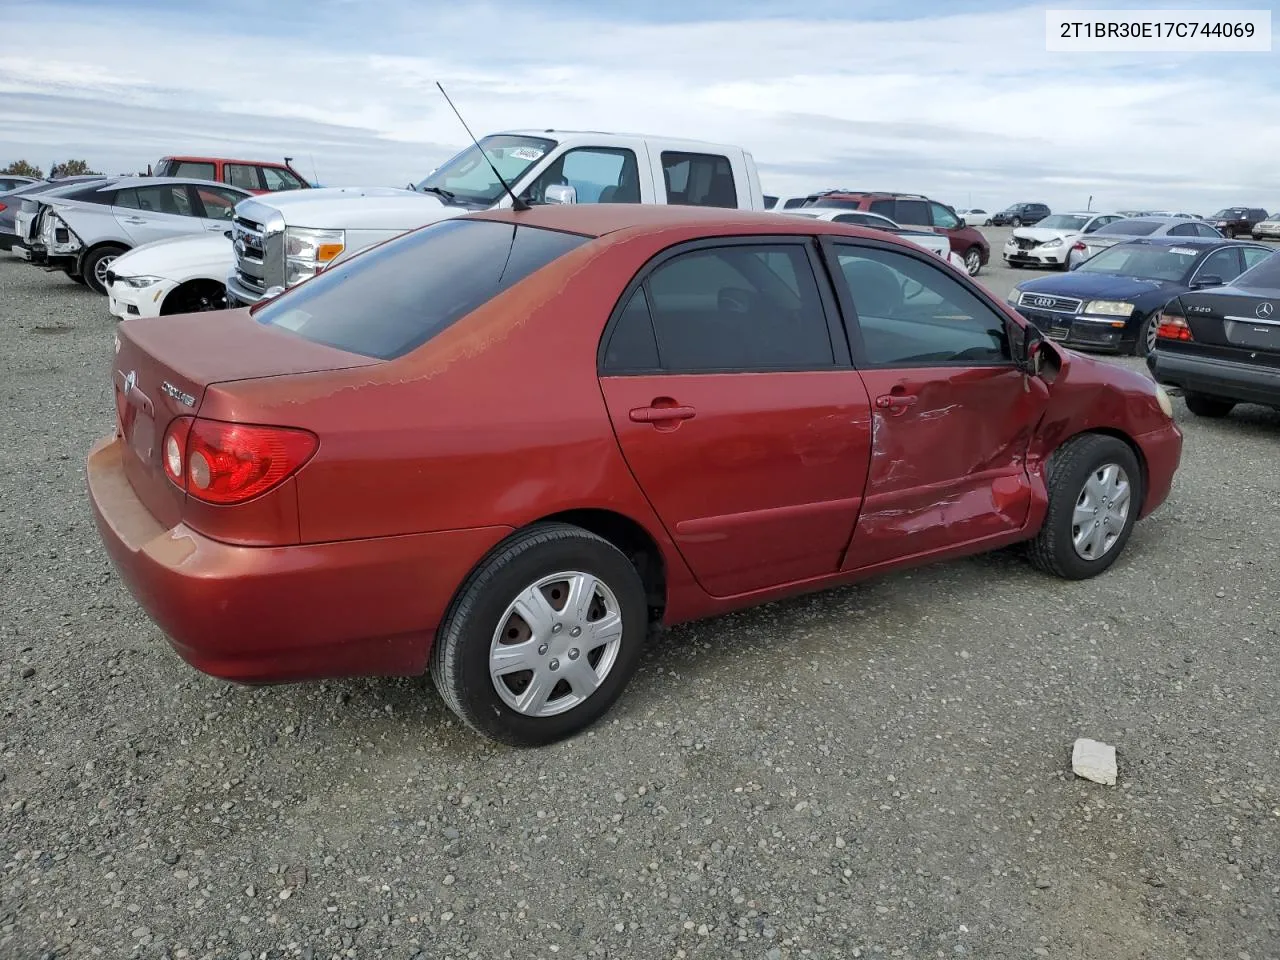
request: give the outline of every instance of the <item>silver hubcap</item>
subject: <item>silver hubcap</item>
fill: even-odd
[[[1107,554],[1114,546],[1125,527],[1131,503],[1131,487],[1126,472],[1117,464],[1109,463],[1096,468],[1086,480],[1075,505],[1072,523],[1072,539],[1076,553],[1083,559],[1096,560]]]
[[[108,255],[99,259],[94,269],[95,278],[100,285],[106,288],[106,275],[111,265],[117,257]]]
[[[489,669],[494,688],[503,702],[520,714],[533,717],[555,716],[581,704],[597,690],[617,662],[623,631],[620,605],[609,587],[591,574],[571,570],[544,577],[521,592],[505,611],[492,638],[489,656]]]
[[[1154,318],[1147,322],[1146,341],[1146,345],[1148,352],[1154,349],[1157,339],[1158,328]]]
[[[980,254],[976,251],[971,251],[966,254],[965,259],[966,267],[971,276],[975,274],[980,267],[981,263]]]

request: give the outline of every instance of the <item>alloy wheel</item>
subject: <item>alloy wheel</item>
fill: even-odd
[[[577,707],[596,692],[615,665],[622,642],[623,622],[620,604],[608,585],[593,575],[578,571],[566,571],[543,577],[523,590],[507,607],[491,640],[488,671],[496,693],[508,707],[528,717],[552,717]]]
[[[976,249],[971,249],[964,254],[964,260],[968,274],[972,276],[976,275],[979,271],[981,267],[981,253]]]
[[[115,255],[106,255],[99,258],[94,266],[94,276],[99,285],[105,290],[107,287],[107,274],[116,257]]]
[[[1115,545],[1125,528],[1131,503],[1131,487],[1127,472],[1118,464],[1109,462],[1099,466],[1089,474],[1079,494],[1073,511],[1071,537],[1076,554],[1084,560],[1097,560],[1106,555]]]

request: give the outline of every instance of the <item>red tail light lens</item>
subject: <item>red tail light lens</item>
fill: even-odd
[[[187,417],[176,419],[166,432],[163,453],[165,474],[190,495],[207,503],[226,505],[247,501],[274,488],[303,466],[318,449],[318,438],[308,431],[290,428],[239,424]]]
[[[2,202],[0,202],[0,212],[5,211],[3,210],[7,209],[7,205]]]
[[[1087,252],[1087,247],[1084,242],[1078,241],[1072,246],[1072,250],[1079,252]]]
[[[1179,315],[1162,313],[1156,318],[1157,328],[1157,339],[1192,341],[1194,338],[1184,317]]]

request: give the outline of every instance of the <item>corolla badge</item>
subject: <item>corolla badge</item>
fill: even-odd
[[[1262,319],[1266,319],[1270,318],[1274,310],[1274,305],[1270,302],[1263,302],[1258,305],[1255,310],[1256,316]]]
[[[168,381],[164,381],[161,388],[164,393],[179,402],[188,407],[194,406],[195,401],[195,397],[175,386]]]

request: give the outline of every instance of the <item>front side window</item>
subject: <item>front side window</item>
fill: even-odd
[[[287,169],[276,167],[264,166],[260,168],[265,184],[266,190],[272,192],[285,190],[300,189],[305,186],[304,182]]]
[[[634,152],[628,149],[596,148],[579,148],[568,151],[551,163],[525,193],[525,199],[533,203],[545,202],[547,187],[554,185],[572,186],[576,191],[576,203],[641,203],[638,166]]]
[[[952,364],[971,366],[1008,364],[1004,318],[939,268],[903,253],[836,243],[841,278],[856,313],[867,363],[877,366],[904,367]]]
[[[735,372],[832,368],[834,356],[819,289],[804,244],[748,244],[694,250],[677,255],[659,265],[643,282],[644,298],[628,304],[606,351],[608,358],[625,320],[633,329],[619,342],[635,344],[644,341],[644,318],[650,323],[660,365],[665,372]],[[632,354],[644,358],[643,348],[631,347]]]
[[[591,239],[580,235],[502,222],[449,219],[414,231],[370,249],[328,269],[254,309],[253,315],[260,323],[280,327],[307,339],[354,353],[390,360],[410,351],[521,280]]]
[[[673,205],[692,205],[729,208],[737,208],[737,189],[729,159],[720,155],[664,151],[661,155],[667,202]]]
[[[932,216],[933,225],[943,229],[951,229],[959,226],[959,219],[948,208],[941,204],[936,202],[930,202],[929,206]]]
[[[1216,277],[1225,283],[1232,281],[1243,272],[1238,248],[1229,247],[1215,251],[1206,258],[1196,272],[1196,278]]]
[[[485,207],[492,206],[505,195],[505,190],[484,158],[489,158],[503,179],[513,188],[522,176],[556,146],[556,141],[545,138],[511,135],[493,135],[481,139],[479,149],[474,145],[456,155],[418,184],[414,189],[420,192],[440,191],[443,198]]]
[[[235,205],[246,198],[246,194],[231,191],[214,187],[198,186],[196,192],[204,208],[203,217],[218,220],[229,220],[233,217]]]

